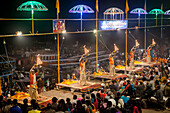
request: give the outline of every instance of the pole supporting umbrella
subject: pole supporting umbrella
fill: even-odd
[[[69,13],[80,13],[81,19],[81,33],[82,31],[82,19],[83,13],[94,13],[94,11],[92,10],[93,9],[86,5],[77,5],[75,6],[69,10]]]
[[[17,9],[17,11],[31,11],[32,21],[32,34],[34,34],[34,12],[37,11],[45,11],[49,10],[45,7],[47,6],[45,6],[41,3],[36,1],[29,1],[22,3]]]
[[[147,11],[141,8],[137,8],[133,9],[130,13],[133,14],[138,14],[138,27],[140,27],[140,18],[141,14],[149,14],[146,12]]]
[[[156,16],[156,27],[157,25],[157,18],[158,14],[164,14],[164,12],[160,9],[153,9],[148,13],[151,14],[155,14]]]

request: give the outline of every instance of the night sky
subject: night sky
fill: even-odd
[[[16,10],[18,6],[27,1],[28,0],[6,0],[2,2],[1,2],[0,6],[1,10],[1,14],[0,18],[31,18],[31,12],[21,11],[23,12],[19,11]],[[76,19],[81,17],[80,16],[79,14],[71,14],[68,12],[72,7],[76,5],[83,4],[90,6],[94,11],[95,9],[95,1],[97,0],[60,0],[60,18],[64,18],[64,19],[68,18],[72,18]],[[30,33],[28,32],[32,29],[30,27],[31,21],[0,21],[1,26],[0,29],[1,29],[0,34],[10,34],[17,31],[23,31],[23,33]],[[45,5],[48,9],[48,11],[44,12],[35,12],[34,17],[35,15],[35,19],[46,19],[44,18],[56,19],[56,10],[55,6],[56,4],[56,0],[36,0],[38,1]],[[117,7],[123,10],[125,9],[125,0],[99,0],[99,18],[103,18],[103,12],[108,8],[113,7]],[[170,9],[170,0],[147,0],[147,11],[149,11],[154,8],[159,8],[161,7],[161,3],[164,2],[164,11]],[[53,32],[50,30],[52,30],[51,26],[52,22],[50,21],[36,21],[35,24],[35,30],[37,30],[40,32]],[[129,0],[129,3],[130,11],[135,8],[142,7],[140,8],[144,7],[144,1],[146,0]],[[85,14],[84,13],[83,18],[95,18],[95,13],[93,14]],[[129,15],[129,17],[137,17],[137,15]]]
[[[28,0],[4,0],[0,5],[1,13],[0,18],[31,18],[31,12],[19,11],[16,10],[18,6],[27,1]],[[96,0],[60,0],[60,18],[65,19],[75,19],[80,18],[80,14],[71,14],[67,11],[70,9],[76,5],[82,4],[90,6],[95,12],[95,4]],[[25,34],[29,33],[30,30],[31,32],[31,21],[0,21],[0,35],[11,34],[15,34],[16,31],[21,31]],[[48,9],[48,11],[44,12],[35,12],[34,17],[36,19],[56,19],[56,7],[55,9],[56,4],[56,0],[36,0],[38,1],[45,5]],[[123,10],[124,12],[125,8],[125,1],[127,0],[99,0],[99,18],[103,19],[103,12],[107,9],[111,7],[117,7]],[[157,8],[161,8],[161,4],[163,1],[164,5],[164,11],[166,11],[170,9],[170,0],[147,0],[147,9],[148,13],[151,9]],[[52,32],[52,21],[35,21],[35,32],[38,30],[39,33],[43,33]],[[80,23],[76,21],[66,21],[66,30],[69,31],[74,31],[78,29],[80,29]],[[144,1],[146,0],[129,0],[129,5],[130,11],[135,8],[144,7]],[[93,30],[95,27],[95,21],[91,24],[87,22],[84,22],[83,27],[84,25],[83,29],[89,30]],[[95,19],[95,13],[93,14],[83,14],[83,18],[85,19],[89,18],[91,19]],[[129,14],[129,18],[137,18],[137,15],[135,15]],[[76,35],[76,37],[83,37],[87,37],[89,36],[83,35]],[[148,15],[147,17],[152,18],[156,17],[153,15]],[[109,32],[104,35],[109,37]],[[5,38],[1,38],[0,41],[3,42],[1,41]],[[142,15],[142,18],[144,18],[144,15]],[[119,35],[118,33],[114,35]],[[143,33],[140,34],[143,36]],[[75,37],[75,36],[72,35],[72,37]]]

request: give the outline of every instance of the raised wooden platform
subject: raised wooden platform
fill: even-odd
[[[58,86],[58,88],[69,88],[71,90],[76,90],[82,92],[86,92],[92,89],[96,89],[101,87],[101,84],[91,83],[93,82],[87,82],[87,85],[85,86],[79,84],[79,82],[72,84],[69,85],[65,84],[58,83],[60,84],[56,84],[56,86]]]
[[[125,68],[119,69],[116,68],[116,72],[119,71],[125,71],[125,70],[129,72],[138,72],[143,70],[143,68],[141,67],[134,67],[132,70],[130,67],[126,67],[126,70]]]
[[[88,80],[90,80],[92,78],[97,79],[101,79],[103,83],[105,80],[113,80],[117,78],[123,78],[128,76],[124,74],[117,74],[117,72],[115,76],[105,75],[87,75]]]
[[[149,66],[150,67],[160,65],[162,63],[154,62],[149,63],[145,62],[140,62],[142,63],[134,63],[135,67],[136,65],[143,66]]]
[[[37,102],[40,106],[42,109],[45,105],[46,107],[48,103],[52,103],[52,98],[50,97],[45,96],[40,94],[38,94],[38,98]],[[31,98],[30,97],[26,97],[21,99],[17,99],[18,101],[18,103],[23,104],[23,100],[26,98],[28,99],[28,105],[31,105]],[[9,98],[13,100],[14,99],[16,98]]]

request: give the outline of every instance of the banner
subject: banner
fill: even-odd
[[[65,20],[53,20],[53,33],[60,33],[65,30]]]
[[[124,29],[128,28],[128,20],[115,20],[111,21],[100,21],[100,30],[113,30],[120,29]]]

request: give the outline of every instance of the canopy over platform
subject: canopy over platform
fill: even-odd
[[[160,9],[153,9],[148,13],[150,14],[154,14],[156,15],[160,14],[164,14],[164,12]]]
[[[137,15],[144,14],[148,14],[144,9],[140,8],[136,8],[134,9],[129,13],[134,14],[139,14]]]
[[[169,10],[165,12],[164,15],[170,15],[170,10]]]
[[[69,13],[94,13],[93,9],[86,5],[78,5],[76,6],[75,6],[69,10]]]
[[[17,9],[17,11],[33,11],[31,10],[36,11],[47,11],[48,10],[42,3],[35,1],[29,1],[22,3]]]
[[[124,13],[121,9],[114,7],[110,8],[109,8],[103,13],[104,15],[104,20],[106,18],[107,20],[107,15],[110,15],[110,19],[118,19],[117,16],[118,15],[120,15],[120,19],[124,19]],[[106,16],[106,17],[105,18],[105,16]]]

